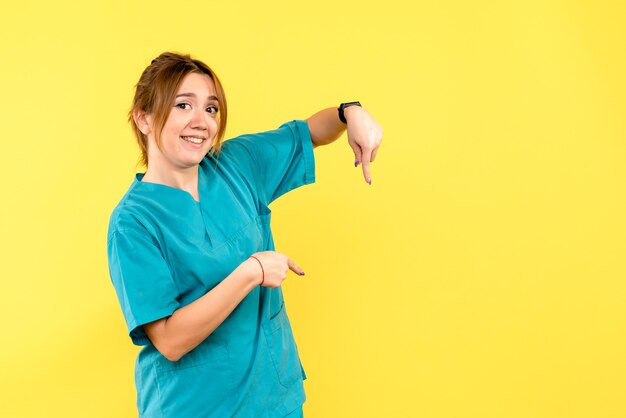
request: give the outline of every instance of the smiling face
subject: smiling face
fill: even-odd
[[[218,101],[214,82],[207,74],[190,73],[185,76],[178,89],[171,109],[160,136],[160,150],[156,143],[151,115],[146,115],[146,119],[149,126],[148,141],[148,163],[150,167],[160,170],[189,168],[198,165],[209,151],[218,131]]]

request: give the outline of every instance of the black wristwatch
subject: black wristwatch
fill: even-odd
[[[360,106],[361,108],[361,105],[357,100],[353,102],[341,103],[338,109],[339,118],[342,123],[346,124],[347,122],[344,113],[344,109],[350,106]]]

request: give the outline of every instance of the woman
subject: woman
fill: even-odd
[[[130,187],[111,215],[107,240],[109,270],[133,343],[142,347],[134,366],[139,417],[302,417],[305,372],[301,365],[280,287],[289,269],[302,276],[305,272],[286,256],[275,251],[271,232],[269,204],[284,193],[315,181],[313,147],[331,143],[344,132],[346,119],[350,144],[369,184],[369,162],[374,160],[383,130],[359,104],[322,110],[305,121],[296,120],[282,124],[278,129],[223,141],[227,115],[226,99],[218,76],[205,64],[186,55],[163,53],[146,68],[138,83],[129,119],[139,144],[146,173],[137,173]]]

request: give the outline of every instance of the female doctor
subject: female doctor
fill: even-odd
[[[360,162],[365,180],[371,185],[369,165],[374,160],[382,138],[382,128],[358,102],[322,110],[305,120],[292,120],[271,131],[246,135],[223,141],[227,117],[226,95],[217,76],[206,64],[187,55],[165,52],[153,60],[140,77],[129,117],[147,169],[135,175],[131,185],[111,214],[107,238],[109,272],[133,343],[142,347],[135,364],[135,381],[140,418],[301,417],[305,394],[302,381],[307,378],[298,355],[281,288],[289,269],[302,276],[303,270],[285,255],[274,251],[268,204],[287,192],[315,181],[314,147],[331,143],[347,129],[348,141],[356,157],[355,168]]]

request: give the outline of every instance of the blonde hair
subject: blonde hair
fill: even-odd
[[[151,63],[143,72],[137,84],[132,106],[128,114],[128,118],[141,151],[140,164],[148,167],[148,156],[147,152],[148,144],[147,136],[143,134],[137,125],[133,117],[133,112],[137,109],[153,116],[156,145],[160,148],[160,137],[174,102],[176,92],[186,75],[193,73],[206,74],[211,78],[215,85],[218,104],[218,131],[209,152],[219,155],[224,137],[227,119],[227,106],[225,94],[219,78],[206,64],[201,61],[191,58],[189,54],[184,55],[172,52],[165,52],[153,59]]]

